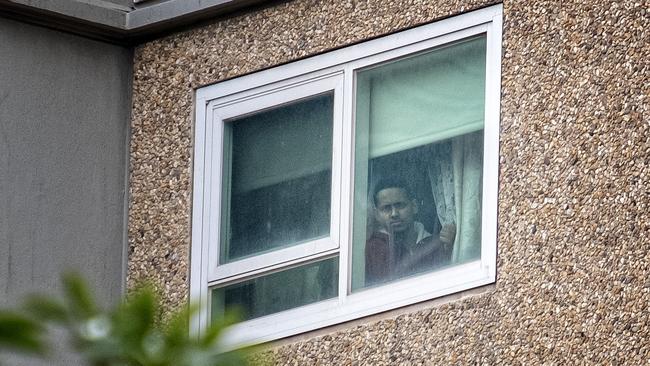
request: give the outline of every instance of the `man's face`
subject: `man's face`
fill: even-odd
[[[418,210],[415,201],[410,199],[406,191],[401,188],[384,188],[376,194],[376,217],[379,223],[383,226],[386,231],[396,233],[403,232],[413,226],[414,218]]]

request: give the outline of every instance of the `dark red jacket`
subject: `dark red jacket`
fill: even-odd
[[[435,269],[450,263],[451,248],[447,248],[436,236],[428,236],[409,248],[402,243],[394,243],[391,249],[388,234],[381,232],[375,232],[366,240],[365,257],[365,281],[366,285],[378,284],[397,279],[418,273]]]

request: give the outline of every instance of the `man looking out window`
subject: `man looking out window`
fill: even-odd
[[[425,230],[424,225],[416,220],[418,205],[406,183],[399,179],[384,179],[377,184],[374,191],[374,216],[378,226],[366,242],[365,254],[366,258],[365,278],[367,285],[381,283],[445,265],[450,262],[452,248],[456,233],[456,228],[454,224],[443,225],[439,233],[435,236]]]

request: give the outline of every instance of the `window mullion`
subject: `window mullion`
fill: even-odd
[[[339,277],[339,300],[341,303],[345,302],[349,293],[351,282],[351,237],[351,226],[353,175],[353,148],[354,124],[353,107],[354,85],[354,70],[349,62],[344,68],[344,75],[343,73],[344,84],[342,93],[343,99],[343,126],[341,146],[342,155],[341,160],[342,175],[341,176],[341,204],[340,227],[341,231],[340,238],[340,254]]]

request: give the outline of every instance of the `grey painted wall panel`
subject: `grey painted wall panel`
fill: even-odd
[[[25,293],[37,290],[54,292],[59,286],[59,274],[64,268],[81,270],[104,303],[116,302],[122,293],[124,280],[123,269],[125,250],[125,206],[128,122],[130,106],[131,50],[0,18],[0,306],[14,303]]]

